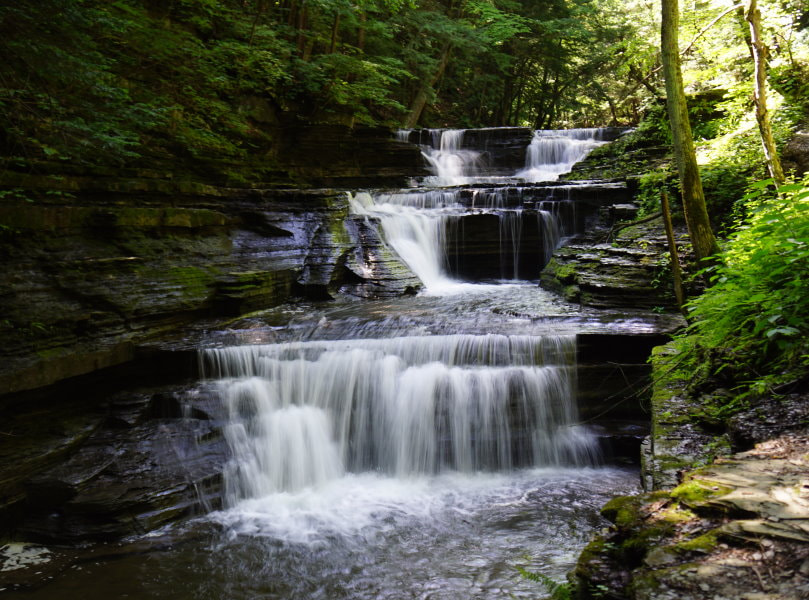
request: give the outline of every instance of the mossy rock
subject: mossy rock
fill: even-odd
[[[602,516],[620,528],[629,529],[637,527],[641,524],[646,517],[644,508],[654,502],[668,498],[667,492],[654,492],[651,493],[633,496],[618,496],[609,501],[601,510]]]
[[[703,554],[708,554],[714,550],[720,542],[720,532],[717,530],[711,530],[692,539],[681,542],[675,545],[677,551],[686,553],[695,552]]]
[[[700,507],[710,500],[724,495],[731,492],[732,488],[708,482],[702,481],[698,478],[698,474],[689,474],[686,481],[672,490],[671,497],[692,508]]]

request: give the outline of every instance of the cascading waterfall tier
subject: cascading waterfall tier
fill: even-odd
[[[428,293],[443,294],[464,291],[458,280],[528,280],[538,278],[540,269],[548,260],[562,238],[576,231],[575,203],[557,189],[543,190],[517,186],[508,188],[443,189],[435,190],[403,190],[393,193],[378,193],[374,195],[364,192],[349,195],[351,213],[378,220],[388,243],[423,283]]]
[[[304,342],[204,350],[201,356],[203,371],[217,381],[230,419],[224,431],[234,456],[225,473],[228,498],[232,504],[242,499],[321,485],[351,472],[383,472],[396,477],[427,475],[449,470],[464,473],[526,466],[591,464],[595,453],[590,439],[576,426],[577,412],[574,402],[575,362],[575,337],[460,335]]]
[[[424,180],[424,185],[445,187],[483,183],[509,184],[520,180],[530,182],[545,182],[558,180],[559,176],[570,171],[574,164],[584,159],[590,151],[616,136],[616,128],[586,128],[562,130],[529,130],[525,128],[505,128],[471,129],[454,129],[401,130],[397,132],[397,140],[415,142],[421,146],[423,155],[432,175]],[[514,163],[515,155],[520,157],[524,165],[519,167]],[[509,172],[507,165],[513,164]]]
[[[603,134],[605,130],[601,128],[589,128],[585,129],[557,130],[538,130],[534,132],[533,138],[527,150],[525,168],[516,173],[516,177],[532,182],[554,181],[562,174],[570,172],[574,164],[584,159],[590,151],[605,143]]]
[[[534,131],[529,145],[529,130],[522,128],[492,128],[480,130],[441,129],[397,132],[401,141],[418,141],[434,175],[424,180],[424,184],[435,187],[371,194],[364,192],[349,195],[352,213],[378,220],[388,243],[424,285],[427,293],[442,295],[465,291],[461,281],[535,280],[564,237],[582,230],[584,215],[579,215],[571,191],[586,187],[582,184],[558,185],[532,185],[526,182],[548,182],[568,171],[591,150],[604,142],[603,138],[616,132],[606,129],[587,129]],[[501,167],[494,167],[492,156],[504,157],[515,145],[521,149],[525,167],[504,177]],[[473,151],[465,141],[467,134],[477,146]]]
[[[480,152],[462,148],[464,130],[460,129],[432,130],[433,143],[431,147],[425,148],[423,154],[434,174],[425,180],[425,185],[444,186],[453,186],[467,184],[473,182],[482,171],[484,165],[482,161]]]

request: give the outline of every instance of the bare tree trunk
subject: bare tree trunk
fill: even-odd
[[[357,47],[361,52],[365,52],[364,51],[366,40],[366,31],[367,15],[365,11],[361,11],[359,16],[359,20],[360,24],[357,34]]]
[[[761,15],[757,5],[757,0],[749,0],[745,17],[750,29],[750,47],[754,62],[755,76],[754,98],[756,110],[756,115],[768,170],[771,177],[778,185],[782,185],[785,181],[784,173],[778,156],[770,122],[766,96],[767,90],[767,75],[766,70],[769,51],[762,39],[761,26]]]
[[[688,116],[678,49],[679,8],[677,0],[662,0],[661,47],[669,120],[672,133],[674,153],[678,167],[683,204],[690,239],[693,245],[696,258],[700,261],[717,253],[718,247],[710,225],[693,142],[692,133]]]
[[[301,0],[298,10],[296,21],[296,31],[297,29],[296,46],[298,56],[305,59],[306,44],[307,40],[306,31],[308,24],[308,11],[307,0]]]
[[[663,191],[661,195],[661,205],[663,220],[667,238],[670,256],[670,261],[675,295],[677,304],[680,311],[684,312],[685,298],[682,283],[682,278],[681,271],[672,222],[667,192]]]
[[[287,17],[287,24],[290,28],[294,28],[296,24],[297,20],[298,11],[301,10],[297,0],[290,0],[289,11]]]
[[[330,54],[334,54],[337,50],[338,36],[341,18],[340,13],[336,12],[334,17],[331,35],[331,38],[329,52]]]
[[[409,113],[404,125],[405,130],[415,128],[427,103],[429,89],[433,87],[439,81],[445,70],[449,60],[451,45],[448,41],[443,47],[435,73],[428,83],[426,80],[420,87],[414,99]]]

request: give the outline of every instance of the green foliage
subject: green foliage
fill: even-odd
[[[710,380],[715,384],[736,385],[741,395],[762,393],[804,374],[809,367],[809,281],[805,275],[809,270],[809,177],[801,183],[784,185],[773,194],[768,180],[755,184],[745,198],[749,215],[728,241],[717,265],[709,269],[712,286],[688,305],[691,323],[686,334],[677,341],[685,361],[693,368],[698,383]]]
[[[707,207],[714,227],[721,231],[729,231],[743,219],[747,207],[740,192],[756,181],[767,176],[760,135],[752,113],[753,108],[751,103],[752,87],[748,80],[731,87],[720,101],[700,112],[694,114],[699,118],[708,119],[713,136],[710,140],[702,139],[702,157],[701,174]],[[777,144],[783,144],[789,138],[800,117],[800,111],[794,104],[785,103],[773,111],[773,129]],[[703,122],[695,119],[697,131]]]
[[[668,194],[670,199],[677,198],[679,194],[678,187],[678,180],[676,172],[669,169],[662,169],[645,173],[638,179],[638,190],[635,199],[640,208],[640,215],[643,216],[652,214],[661,210],[661,195],[664,190]]]
[[[563,583],[559,583],[544,574],[537,572],[532,572],[518,566],[517,569],[522,577],[531,581],[542,584],[550,594],[551,600],[570,600],[572,597],[572,591],[571,586],[568,582]]]
[[[282,3],[263,0],[21,0],[0,5],[0,147],[7,168],[29,168],[37,162],[142,167],[182,160],[190,171],[236,181],[270,172],[277,126],[291,121],[401,125],[422,98],[427,104],[417,123],[426,126],[469,126],[522,125],[545,127],[638,123],[647,105],[656,116],[641,123],[641,137],[667,139],[664,111],[655,99],[660,95],[657,10],[644,0],[549,0],[420,0],[291,0]],[[699,38],[683,59],[697,93],[720,86],[731,91],[724,116],[710,115],[711,100],[692,105],[697,138],[714,141],[736,126],[744,104],[749,109],[749,90],[737,85],[750,79],[750,59],[732,15]],[[767,33],[773,40],[772,84],[801,111],[807,99],[805,38],[779,25],[778,19],[795,11],[784,3],[766,6]],[[723,8],[699,3],[685,8],[684,34],[696,34]],[[742,181],[733,170],[707,177],[716,183],[719,212],[727,210],[730,189]]]
[[[799,106],[804,115],[809,114],[809,65],[801,63],[788,63],[779,65],[770,71],[770,81],[775,90],[779,92],[793,104]]]

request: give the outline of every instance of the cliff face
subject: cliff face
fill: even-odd
[[[364,220],[349,219],[346,193],[335,189],[286,190],[231,188],[172,180],[171,175],[152,172],[71,173],[63,166],[62,172],[45,175],[7,171],[0,178],[0,257],[4,266],[0,278],[0,360],[0,397],[132,360],[137,343],[203,317],[236,315],[282,302],[294,295],[323,298],[341,290],[367,298],[394,295],[418,288],[418,281],[385,247]],[[310,131],[288,156],[288,168],[311,183],[399,183],[420,171],[421,158],[417,148],[369,131],[340,136],[331,127],[331,135]],[[317,167],[308,167],[305,158],[314,139],[319,140]]]

